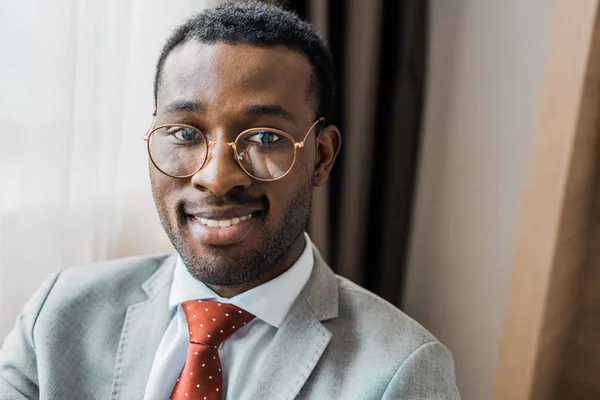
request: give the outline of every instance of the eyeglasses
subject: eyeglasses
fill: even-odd
[[[234,153],[234,159],[243,171],[251,177],[261,181],[272,181],[282,178],[290,172],[295,163],[297,149],[302,148],[310,132],[319,124],[323,124],[326,119],[322,118],[317,119],[307,132],[303,140],[298,142],[287,132],[272,128],[251,128],[240,133],[233,142],[210,141],[203,132],[192,126],[184,124],[167,124],[155,127],[155,115],[150,128],[143,139],[147,142],[148,151],[151,162],[161,173],[174,178],[187,178],[193,176],[205,166],[208,157],[209,145],[214,144],[223,144],[232,148]]]

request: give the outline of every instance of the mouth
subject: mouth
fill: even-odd
[[[235,210],[221,211],[216,211],[188,214],[188,223],[191,229],[193,235],[202,245],[217,246],[225,246],[237,244],[244,240],[252,230],[256,224],[256,220],[262,215],[262,211],[253,211],[239,209]]]
[[[248,214],[237,217],[229,218],[225,219],[225,218],[218,219],[204,218],[194,215],[193,217],[197,220],[202,224],[208,227],[213,228],[227,228],[229,227],[251,219],[259,214],[259,212],[253,212]]]

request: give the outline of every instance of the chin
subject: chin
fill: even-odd
[[[258,279],[265,274],[267,274],[273,265],[264,254],[242,248],[242,243],[230,246],[204,246],[200,249],[197,247],[190,251],[190,249],[177,249],[191,275],[206,284],[222,286],[231,286],[240,285]]]

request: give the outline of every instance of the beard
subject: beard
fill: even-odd
[[[235,286],[255,280],[266,274],[272,269],[276,267],[278,263],[286,254],[288,249],[307,228],[313,191],[312,183],[308,179],[289,199],[282,207],[281,214],[273,229],[267,230],[268,221],[272,216],[269,211],[258,216],[263,224],[254,226],[252,230],[261,229],[250,233],[255,235],[260,233],[263,239],[257,246],[243,253],[232,251],[231,246],[207,246],[203,249],[189,245],[181,233],[188,231],[188,223],[183,204],[178,207],[177,231],[170,222],[165,207],[161,207],[155,192],[154,197],[161,223],[174,247],[181,257],[189,273],[197,279],[206,284],[220,286]],[[241,204],[248,203],[247,196],[243,193],[231,195],[228,199],[228,204]]]

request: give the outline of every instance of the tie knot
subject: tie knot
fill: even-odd
[[[216,347],[234,333],[252,320],[255,316],[242,309],[233,305],[219,302],[202,300],[185,301],[182,305],[186,318],[190,335],[190,342],[204,344],[210,346]]]

